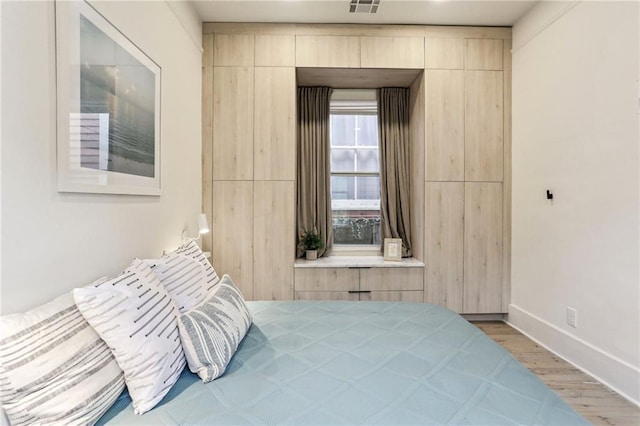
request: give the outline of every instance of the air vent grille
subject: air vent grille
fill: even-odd
[[[349,13],[364,13],[373,14],[377,12],[379,6],[380,0],[350,0],[350,6]]]

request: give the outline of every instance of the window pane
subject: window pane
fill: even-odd
[[[335,244],[380,244],[380,220],[379,177],[341,176],[332,176],[332,220]],[[347,187],[347,191],[339,191]],[[345,196],[339,199],[338,195]]]
[[[376,115],[361,115],[357,117],[358,123],[358,146],[378,146],[378,119]]]
[[[356,153],[357,160],[356,167],[356,171],[363,172],[379,172],[379,155],[377,149],[365,148],[367,149],[358,149]]]
[[[354,149],[333,148],[331,151],[331,172],[353,172],[355,167],[354,161],[356,153]]]
[[[371,176],[369,177],[356,177],[356,199],[361,200],[380,200],[380,178],[377,176]]]
[[[337,207],[335,201],[333,204],[333,209],[360,209],[364,206],[368,208],[378,208],[380,196],[380,180],[379,176],[331,176],[331,188],[332,200],[351,200],[347,205],[342,201]]]
[[[355,116],[351,115],[332,115],[330,117],[330,136],[331,146],[355,146]]]
[[[355,180],[353,177],[337,176],[331,176],[331,194],[332,200],[355,200]]]
[[[380,214],[379,210],[333,210],[333,220],[332,218],[334,244],[373,244],[380,245]]]

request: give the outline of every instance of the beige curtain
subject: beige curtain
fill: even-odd
[[[324,244],[324,248],[318,251],[318,256],[324,256],[329,253],[332,243],[332,221],[330,183],[330,167],[329,114],[331,87],[298,87],[298,112],[297,135],[298,140],[297,159],[297,257],[304,256],[304,250],[298,242],[306,231],[316,229]]]
[[[377,92],[379,117],[378,122],[380,146],[381,222],[382,248],[384,248],[384,238],[402,238],[402,257],[411,257],[410,192],[410,152],[409,129],[409,90],[405,88],[379,88]]]

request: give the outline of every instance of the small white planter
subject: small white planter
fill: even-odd
[[[306,260],[317,260],[317,254],[318,254],[317,250],[306,250]]]

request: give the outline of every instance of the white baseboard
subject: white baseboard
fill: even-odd
[[[515,305],[511,304],[509,308],[509,314],[507,323],[543,347],[599,381],[634,404],[640,407],[640,369],[593,345],[581,339],[576,337]]]

